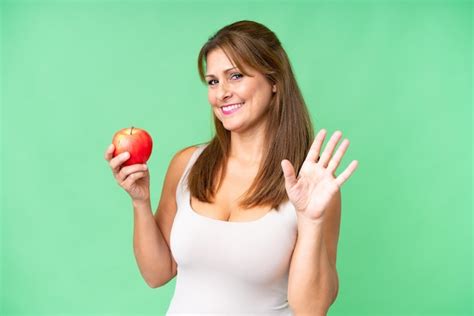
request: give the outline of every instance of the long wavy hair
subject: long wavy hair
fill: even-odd
[[[239,201],[239,207],[246,209],[259,206],[270,206],[277,209],[280,204],[289,200],[285,188],[284,177],[281,167],[281,161],[286,158],[294,165],[296,174],[298,174],[312,142],[314,137],[313,127],[307,107],[297,83],[288,57],[276,35],[264,25],[253,21],[243,20],[231,24],[224,27],[211,36],[201,49],[198,58],[198,70],[201,81],[207,85],[205,77],[205,70],[208,53],[215,49],[221,48],[229,59],[234,62],[244,75],[249,75],[245,68],[248,66],[262,73],[277,88],[272,97],[267,115],[267,120],[262,160],[255,178],[250,187]],[[212,113],[215,129],[215,134],[192,167],[188,176],[188,185],[191,195],[203,202],[214,203],[215,194],[219,189],[225,176],[231,141],[230,132],[224,128],[222,122]]]

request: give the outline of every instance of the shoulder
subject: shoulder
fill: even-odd
[[[173,160],[180,162],[185,162],[189,161],[189,160],[193,154],[198,148],[198,145],[192,145],[179,150],[176,152],[173,158]]]
[[[176,175],[181,175],[183,172],[195,151],[199,149],[199,145],[193,145],[184,148],[177,151],[173,157],[170,164],[170,168],[172,172],[178,174]]]
[[[165,197],[164,201],[165,200],[169,199],[170,203],[174,202],[175,194],[179,181],[183,174],[187,165],[193,154],[199,147],[194,145],[179,150],[175,153],[169,164],[168,169],[166,173],[163,188],[163,192],[162,197]]]

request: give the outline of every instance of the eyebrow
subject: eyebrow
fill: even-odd
[[[231,70],[234,69],[238,68],[237,67],[233,67],[231,68],[230,68],[224,71],[224,73],[226,73]],[[212,74],[208,74],[204,77],[214,77],[216,76]]]

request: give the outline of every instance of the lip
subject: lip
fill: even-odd
[[[219,107],[222,108],[228,106],[239,104],[243,103],[242,104],[245,102],[238,102],[236,103],[223,105]]]
[[[246,102],[239,102],[241,103],[228,104],[231,105],[242,104],[242,106],[229,111],[224,111],[224,107],[228,106],[229,105],[225,105],[221,107],[220,106],[221,112],[225,115],[229,115],[233,114],[241,109],[242,107],[245,103]]]

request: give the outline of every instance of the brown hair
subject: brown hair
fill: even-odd
[[[277,208],[281,203],[288,201],[283,174],[281,167],[281,161],[286,158],[293,164],[297,176],[307,154],[314,136],[313,128],[307,108],[295,78],[287,55],[276,35],[264,25],[253,21],[244,20],[227,25],[211,36],[201,49],[198,58],[198,70],[201,81],[206,84],[205,73],[205,66],[208,52],[218,48],[222,49],[231,61],[235,62],[237,66],[244,74],[248,75],[245,66],[249,66],[263,74],[277,88],[270,102],[268,114],[268,121],[262,159],[257,175],[252,184],[245,194],[244,199],[240,201],[239,206],[244,209],[260,206],[269,205],[273,208]],[[230,148],[230,131],[226,130],[218,118],[213,113],[213,119],[216,133],[194,164],[190,171],[188,178],[188,186],[191,194],[201,201],[210,203],[221,185],[226,172],[227,161]]]

